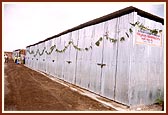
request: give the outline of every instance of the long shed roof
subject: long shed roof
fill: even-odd
[[[137,14],[141,16],[155,21],[158,22],[162,23],[163,26],[164,22],[164,19],[159,17],[152,14],[139,9],[132,6],[125,8],[109,14],[98,18],[96,19],[94,19],[85,23],[81,24],[77,26],[62,32],[56,35],[50,37],[37,43],[27,46],[28,47],[33,46],[38,44],[49,40],[60,36],[73,31],[89,26],[97,24],[111,19],[116,18],[129,13],[133,12],[137,12]]]

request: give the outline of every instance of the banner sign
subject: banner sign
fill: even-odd
[[[156,33],[156,35],[151,33],[149,30],[145,30],[138,28],[136,28],[137,32],[136,30],[136,36],[135,34],[136,38],[136,44],[145,44],[153,46],[157,46],[161,47],[162,46],[162,42],[161,31],[159,34],[159,31],[157,35]]]

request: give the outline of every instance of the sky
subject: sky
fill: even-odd
[[[3,6],[2,13],[2,50],[5,51],[12,51],[18,49],[24,49],[29,45],[33,44],[60,33],[66,30],[74,27],[91,20],[95,19],[126,7],[133,6],[153,14],[162,18],[164,18],[165,14],[164,11],[165,5],[163,5],[163,2],[153,3],[142,2],[140,3],[127,2],[125,3],[103,2],[99,3],[99,2],[90,3],[92,2],[86,3],[64,3],[59,2],[47,3],[38,3],[33,3],[35,2],[30,3],[22,2],[23,3],[16,2],[18,3],[13,3],[3,2],[2,5]]]

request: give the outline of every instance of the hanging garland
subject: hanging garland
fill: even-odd
[[[62,53],[66,51],[66,49],[71,45],[69,44],[62,49],[63,50],[56,49],[55,51],[59,53]]]
[[[61,53],[65,52],[67,48],[71,45],[77,50],[80,51],[85,51],[83,50],[88,51],[90,49],[92,49],[92,46],[90,46],[87,48],[88,47],[84,48],[80,48],[76,45],[75,45],[73,41],[69,41],[68,43],[69,44],[65,46],[62,50],[56,49],[55,51],[59,53]]]
[[[156,35],[161,32],[162,32],[162,30],[154,29],[153,30],[148,28],[149,27],[145,27],[141,22],[141,25],[139,21],[135,22],[135,24],[131,23],[130,23],[133,27],[137,27],[136,26],[140,28],[142,30],[147,30],[151,33],[150,34]]]
[[[74,41],[71,41],[72,44],[75,49],[79,51],[89,51],[87,50],[92,49],[92,46],[91,46],[84,48],[80,48],[76,45],[72,42]]]
[[[107,31],[105,35],[104,35],[107,41],[108,39],[109,41],[114,43],[117,42],[117,39],[108,37],[108,34]]]
[[[46,48],[45,46],[41,54],[39,51],[39,54],[40,56],[43,55],[44,51]]]
[[[36,57],[37,53],[38,55],[39,49],[37,49],[36,54],[33,56]]]
[[[95,42],[95,45],[98,46],[101,44],[99,43],[103,41],[103,39],[109,40],[112,44],[113,41],[113,43],[117,42],[117,39],[112,38],[108,37],[108,32],[106,32],[106,34],[104,36],[99,38],[99,40]]]
[[[54,45],[50,47],[50,52],[45,51],[46,54],[49,55],[51,54],[56,46],[57,45]]]
[[[31,53],[29,50],[26,51],[30,54],[34,54],[34,51],[32,49]]]
[[[60,50],[56,48],[56,45],[51,46],[50,48],[50,52],[46,51],[45,51],[46,47],[45,46],[43,50],[41,54],[38,48],[34,57],[36,57],[38,53],[41,57],[42,54],[43,56],[44,50],[47,55],[50,55],[54,50],[54,48],[56,52],[61,53],[65,52],[70,45],[72,45],[76,50],[81,51],[88,51],[93,48],[92,47],[92,46],[87,47],[85,48],[81,48],[74,44],[74,42],[70,40],[66,46],[61,50]],[[153,30],[148,28],[149,27],[145,27],[142,23],[140,25],[140,22],[136,21],[138,22],[133,23],[135,24],[131,23],[130,24],[134,27],[136,27],[136,26],[140,28],[142,30],[148,30],[151,34],[156,35],[159,33],[157,32],[162,32],[162,30],[154,29]],[[99,38],[98,41],[95,42],[96,47],[97,46],[101,45],[100,44],[103,40],[104,39],[105,39],[111,42],[112,43],[118,42],[116,41],[118,40],[114,38],[110,38],[108,34],[108,32],[106,32],[106,34],[102,37]],[[129,35],[126,31],[125,34],[128,39],[130,35],[131,34],[133,33],[132,27],[130,28],[129,29],[129,33],[130,33]],[[125,41],[125,37],[123,35],[120,39],[120,41]],[[31,53],[29,50],[26,51],[30,54],[34,54],[34,52],[32,49]]]
[[[82,51],[82,48],[80,48],[76,45],[75,45],[73,41],[70,42],[76,50],[81,51]]]

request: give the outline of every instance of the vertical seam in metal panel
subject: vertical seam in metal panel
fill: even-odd
[[[99,82],[100,88],[100,94],[102,94],[102,82],[103,84],[102,80],[102,76],[103,78],[102,73],[103,68],[101,67],[100,80],[100,84]],[[104,55],[104,40],[101,42],[103,42],[102,45],[103,43],[102,50],[102,58],[101,56],[102,61],[101,59],[101,64],[103,64],[103,60],[104,56],[103,53]],[[103,28],[105,32],[106,27],[106,24],[107,22],[104,23],[104,28]]]
[[[104,68],[101,68],[100,75],[100,79],[99,83],[100,87],[100,94],[102,94],[101,90],[102,86],[102,69]],[[102,58],[101,62],[103,65],[103,51],[104,47],[102,50]],[[103,42],[103,48],[104,46],[104,40]]]
[[[73,47],[69,46],[69,56],[68,54],[69,58],[68,56],[69,60],[70,61],[71,61],[70,58],[71,48]],[[72,37],[72,31],[70,34],[70,37],[71,38],[67,39],[71,41]],[[69,44],[69,43],[68,42],[68,44]]]
[[[76,72],[77,68],[77,61],[78,53],[78,49],[76,52],[76,56],[75,69],[75,73],[74,78],[75,76],[74,80],[74,84],[76,84],[76,76],[77,70]],[[77,41],[77,45],[78,47],[79,37],[79,30],[77,30],[77,38],[78,36]]]
[[[115,77],[114,90],[114,99],[115,101],[116,91],[116,83],[117,69],[117,63],[118,57],[118,53],[119,39],[119,38],[118,39],[117,45],[117,49],[115,50],[117,50],[116,55],[116,66],[115,73]],[[118,38],[120,36],[119,35],[118,30],[119,32],[119,16],[117,19],[116,32],[117,33],[116,36],[118,34]]]
[[[131,103],[130,104],[131,96],[131,72],[132,68],[131,70],[132,66],[132,51],[133,45],[134,44],[133,40],[135,35],[135,31],[133,31],[132,38],[132,42],[131,40],[130,46],[131,48],[132,47],[131,49],[130,47],[130,55],[129,66],[129,78],[128,91],[128,104],[130,107]],[[133,17],[133,23],[135,23],[135,15],[136,15],[134,10],[133,15],[133,16],[131,14],[131,19]]]
[[[44,65],[43,64],[44,72],[46,72],[46,52],[44,56],[45,60]],[[44,43],[45,47],[48,47],[46,45],[46,40]],[[46,49],[47,49],[48,48],[46,48]]]
[[[129,72],[128,72],[128,80],[129,82],[128,82],[128,105],[130,105],[130,86],[131,84],[130,83],[131,80],[130,80],[130,76],[131,76],[131,57],[132,55],[131,54],[132,54],[131,52],[132,52],[132,48],[129,49],[131,50],[130,52],[130,55],[129,55]],[[131,44],[133,42],[129,43],[130,48],[133,45]],[[133,22],[134,22],[134,12],[133,12]],[[131,16],[132,16],[132,15]],[[131,17],[132,18],[132,17]],[[129,20],[129,19],[128,20]]]
[[[64,74],[65,64],[64,62],[65,58],[65,53],[61,54],[63,55],[63,59],[62,68],[62,73],[61,77],[63,78],[65,73]],[[63,43],[65,48],[65,41]]]
[[[91,78],[91,67],[92,61],[91,63],[92,57],[92,53],[93,53],[91,49],[90,59],[89,57],[90,62],[90,66],[89,77],[89,82],[88,89],[91,90],[90,87],[91,81],[90,76]],[[91,38],[91,46],[93,46],[93,40],[94,42],[93,37],[94,35],[95,37],[95,26],[93,26],[93,28]]]

